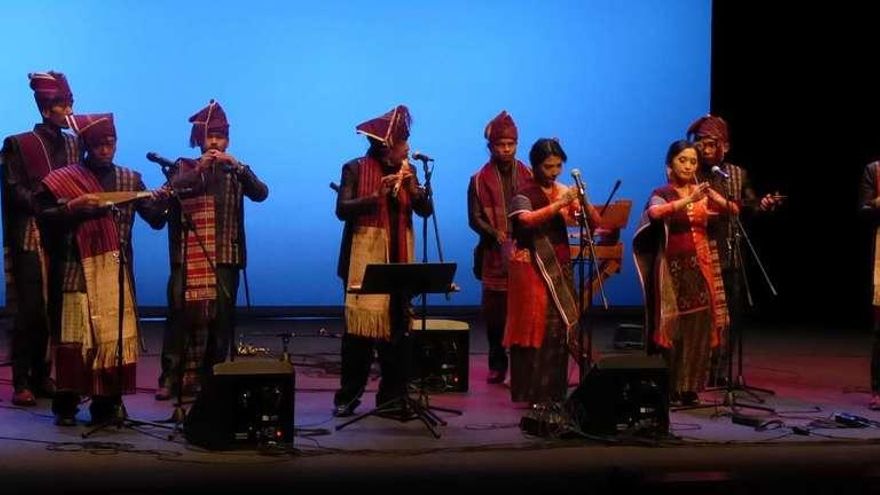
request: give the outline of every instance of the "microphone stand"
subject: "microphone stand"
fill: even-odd
[[[777,411],[772,407],[738,402],[736,392],[740,391],[748,393],[755,401],[764,404],[764,400],[756,395],[752,390],[771,394],[775,394],[772,390],[749,387],[745,384],[742,373],[743,363],[742,331],[737,323],[739,319],[739,287],[735,277],[730,283],[733,294],[728,305],[730,309],[730,322],[727,334],[727,382],[724,387],[708,387],[706,391],[724,390],[724,398],[721,405],[729,408],[731,416],[737,415],[740,409],[750,409],[763,411],[773,414]],[[754,305],[741,248],[741,238],[745,239],[755,261],[758,265],[771,292],[776,297],[777,292],[764,267],[738,215],[728,208],[728,222],[725,240],[728,244],[728,265],[730,269],[735,270],[742,279],[749,307]],[[725,200],[729,203],[733,202],[733,186],[729,175],[718,173],[724,181]],[[738,331],[737,342],[737,358],[738,374],[735,380],[733,376],[733,333]],[[717,404],[698,404],[688,406],[676,407],[674,411],[690,410],[717,407]]]
[[[434,167],[428,163],[433,161],[425,156],[420,155],[412,157],[422,162],[426,200],[431,212],[430,216],[432,220],[439,262],[443,263],[444,259],[440,237],[431,181]],[[464,414],[460,410],[430,406],[425,384],[427,380],[426,373],[426,366],[420,366],[419,399],[417,403],[424,406],[424,411],[416,411],[417,415],[424,415],[442,426],[448,424],[431,411],[435,410],[458,415]],[[428,216],[422,218],[422,263],[428,263],[427,223]],[[422,292],[421,297],[421,336],[425,336],[427,315],[427,293]],[[450,296],[447,292],[444,296],[449,300]]]
[[[742,239],[744,239],[753,259],[759,268],[766,283],[772,295],[777,296],[777,291],[757,253],[739,216],[729,211],[728,237],[732,233],[732,244],[729,255],[732,269],[737,270],[743,284],[749,308],[754,308],[754,303],[742,253]],[[728,385],[731,389],[747,393],[755,400],[761,404],[765,401],[754,393],[759,392],[774,395],[774,391],[746,385],[743,373],[743,330],[740,324],[741,316],[739,309],[739,289],[737,281],[733,279],[731,284],[736,300],[729,306],[735,309],[731,313],[728,343],[732,344],[731,340],[735,329],[736,333],[737,357],[737,374],[735,379],[733,373],[732,356],[733,350],[730,344],[728,350]],[[731,201],[733,196],[731,180],[727,179],[725,188],[727,201]]]
[[[241,269],[245,294],[245,299],[248,315],[252,315],[252,308],[250,296],[249,284],[246,267],[242,267]],[[236,353],[240,353],[240,351],[252,345],[245,342],[245,335],[243,329],[239,334],[239,340]],[[231,346],[230,347],[230,353],[233,353]]]
[[[243,265],[240,269],[242,274],[246,307],[248,315],[252,316],[253,307],[251,302],[249,282],[246,265]],[[230,335],[230,360],[234,360],[234,356],[238,352],[233,349],[234,335]],[[244,333],[243,329],[239,336],[239,343],[238,348],[241,349],[251,344],[245,344]],[[244,249],[245,254],[247,251],[246,246],[245,244]],[[237,302],[238,301],[233,301],[234,308]],[[229,173],[235,173],[233,172],[226,171]],[[244,208],[243,203],[242,204],[242,208]],[[234,334],[234,329],[232,333]]]
[[[131,419],[128,415],[122,400],[124,355],[123,348],[123,342],[125,314],[125,293],[126,289],[125,278],[128,263],[127,258],[128,245],[121,227],[122,210],[116,205],[112,203],[109,207],[117,227],[119,258],[117,280],[118,299],[117,304],[118,315],[117,324],[116,371],[116,384],[119,401],[114,404],[114,411],[111,418],[87,431],[82,433],[82,438],[87,438],[93,434],[110,426],[114,426],[118,429],[125,427],[137,431],[137,426],[148,426],[164,428],[169,428],[168,426],[139,420]]]
[[[730,307],[735,310],[730,313],[730,326],[728,330],[728,342],[727,357],[728,377],[725,394],[725,402],[735,414],[738,408],[749,408],[775,413],[775,409],[771,407],[737,403],[737,397],[736,392],[741,391],[747,393],[757,402],[764,403],[763,399],[756,395],[752,390],[771,394],[775,394],[772,390],[753,388],[746,385],[743,376],[743,346],[742,329],[740,325],[739,298],[739,285],[736,279],[737,275],[741,278],[749,308],[754,308],[754,303],[742,252],[742,239],[745,239],[751,253],[752,258],[759,267],[771,293],[776,296],[777,292],[764,267],[738,215],[728,208],[728,223],[727,242],[729,243],[728,258],[729,268],[735,271],[734,277],[731,281],[732,295]],[[729,202],[733,201],[733,185],[729,176],[724,178],[725,186],[725,199]],[[733,364],[733,340],[736,331],[737,361],[737,374],[734,379]]]
[[[439,235],[438,223],[436,213],[434,209],[433,192],[431,185],[431,180],[433,172],[433,165],[429,166],[428,164],[431,160],[426,157],[415,158],[422,161],[423,171],[425,178],[424,188],[426,192],[426,199],[431,209],[431,215],[435,236],[435,240],[438,253],[438,258],[441,263],[444,262],[442,247]],[[423,230],[422,234],[423,242],[423,262],[426,263],[428,258],[427,245],[427,217],[423,217]]]
[[[576,215],[579,223],[579,250],[577,260],[579,269],[578,314],[578,349],[579,383],[583,383],[586,374],[592,365],[593,339],[593,329],[591,324],[587,324],[587,319],[583,315],[591,309],[593,293],[592,288],[592,281],[596,274],[597,260],[593,235],[594,228],[589,225],[589,202],[586,191],[581,182],[578,174],[575,178],[581,209],[580,215]],[[608,310],[608,303],[604,288],[604,282],[599,275],[598,281],[604,309]],[[589,247],[589,278],[585,280],[584,267],[584,249]],[[584,350],[584,337],[585,329],[587,334],[587,348]]]

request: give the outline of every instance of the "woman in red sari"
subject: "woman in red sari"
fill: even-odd
[[[515,246],[509,265],[507,317],[504,346],[510,348],[511,368],[511,395],[514,402],[540,403],[564,400],[567,391],[568,343],[574,336],[578,321],[576,297],[573,282],[567,231],[565,218],[579,210],[579,196],[574,188],[569,188],[556,182],[568,157],[555,139],[539,139],[533,146],[529,155],[533,176],[511,201],[510,210]],[[599,218],[595,208],[589,207],[593,226]]]
[[[666,157],[668,184],[653,191],[633,241],[637,267],[644,291],[646,308],[646,340],[650,352],[660,352],[666,357],[670,372],[670,400],[689,405],[698,401],[698,392],[703,389],[709,368],[711,349],[718,346],[728,323],[727,311],[717,252],[710,248],[706,232],[709,215],[738,213],[738,206],[697,179],[698,155],[694,145],[687,140],[672,142]]]

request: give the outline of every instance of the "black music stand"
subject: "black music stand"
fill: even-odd
[[[454,291],[453,279],[457,267],[457,263],[390,263],[388,264],[367,264],[361,286],[350,286],[347,292],[361,295],[380,294],[399,295],[407,302],[416,296],[432,293],[448,293]],[[336,431],[370,416],[386,417],[405,422],[418,419],[428,428],[435,438],[441,437],[436,429],[437,424],[444,426],[448,423],[432,412],[434,410],[461,415],[461,411],[430,406],[423,386],[419,389],[419,399],[410,398],[408,385],[407,390],[403,395],[379,405],[374,409],[336,426]],[[426,329],[426,313],[422,311],[422,330]],[[409,370],[407,365],[405,372],[409,383]]]

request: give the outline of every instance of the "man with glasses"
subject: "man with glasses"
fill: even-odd
[[[36,397],[50,397],[54,392],[54,384],[50,378],[50,363],[48,351],[49,333],[44,268],[46,261],[36,216],[37,209],[35,195],[42,179],[51,171],[79,161],[79,152],[75,137],[62,131],[69,127],[67,119],[72,113],[73,95],[63,73],[48,71],[28,75],[42,121],[34,126],[34,130],[4,138],[2,152],[2,204],[6,307],[14,316],[10,334],[13,383],[14,389],[12,403],[19,406],[36,406]]]
[[[725,120],[712,114],[697,118],[687,129],[687,138],[695,143],[700,159],[700,180],[708,181],[712,189],[718,191],[737,204],[741,215],[748,216],[760,212],[775,210],[781,203],[783,198],[778,191],[765,195],[759,199],[751,184],[746,170],[725,160],[730,148],[728,126]],[[741,262],[732,251],[737,227],[732,223],[730,215],[722,214],[711,217],[708,227],[710,242],[716,244],[719,259],[718,263],[729,309],[732,326],[737,324],[742,311],[742,279],[740,271]],[[713,359],[710,375],[710,385],[722,385],[726,361],[726,339],[722,339],[722,343]]]

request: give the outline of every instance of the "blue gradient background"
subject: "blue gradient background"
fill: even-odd
[[[0,46],[4,47],[4,66],[0,76],[0,135],[26,131],[39,119],[25,74],[53,69],[67,73],[79,113],[114,111],[119,138],[116,162],[141,171],[149,188],[162,184],[160,169],[143,158],[148,150],[170,157],[191,156],[188,117],[214,98],[223,104],[231,123],[231,152],[252,167],[270,187],[270,198],[262,204],[246,203],[251,295],[255,305],[340,305],[341,289],[335,270],[342,225],[333,214],[335,195],[327,184],[339,180],[340,164],[364,152],[366,140],[354,133],[354,126],[403,102],[415,116],[410,145],[436,158],[434,181],[438,221],[446,260],[460,263],[455,281],[463,288],[449,300],[433,297],[434,304],[479,304],[479,285],[470,272],[475,235],[467,226],[466,191],[468,178],[489,156],[482,135],[485,124],[503,108],[512,113],[520,129],[519,158],[526,162],[530,144],[539,137],[558,136],[569,156],[566,172],[579,167],[594,202],[603,202],[616,179],[623,180],[618,196],[634,200],[622,275],[610,279],[606,290],[612,305],[641,305],[641,294],[629,250],[633,224],[652,187],[665,182],[663,159],[668,143],[682,136],[689,121],[708,110],[711,1],[651,1],[402,1],[242,2],[101,1],[4,3]],[[140,221],[134,237],[139,304],[162,305],[168,268],[166,233],[153,231]],[[437,260],[433,232],[429,236],[431,260]]]

